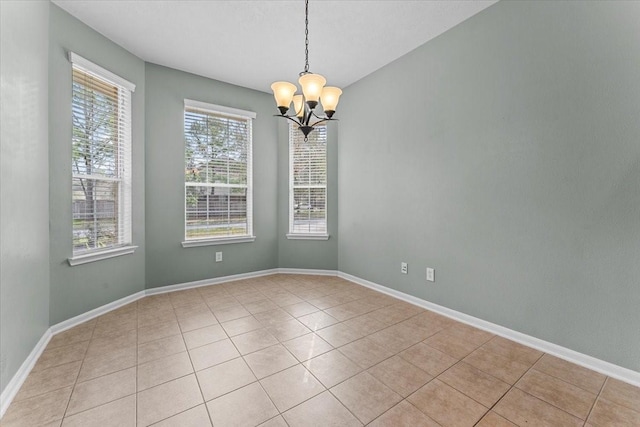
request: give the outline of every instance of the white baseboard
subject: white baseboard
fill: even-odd
[[[384,286],[343,272],[339,272],[339,277],[386,294],[469,325],[503,337],[589,369],[636,386],[640,388],[640,373],[578,352],[553,343],[536,338],[490,322],[468,315]]]
[[[145,289],[145,296],[149,295],[153,295],[200,287],[219,284],[227,282],[259,277],[278,273],[278,269],[270,269],[268,270],[262,270],[254,272],[239,274],[195,281],[172,285],[162,286],[155,288]]]
[[[622,381],[640,387],[640,373],[569,349],[507,328],[427,301],[352,275],[335,270],[322,270],[287,268],[272,269],[202,280],[144,290],[92,310],[54,325],[47,329],[32,351],[0,395],[0,419],[4,414],[53,335],[59,333],[149,295],[154,295],[205,286],[275,274],[297,274],[335,276],[340,277],[352,282],[375,290],[472,326],[506,338]]]
[[[51,330],[49,327],[45,332],[28,356],[22,364],[16,373],[8,383],[0,395],[0,418],[2,418],[37,361],[49,342],[52,336]]]
[[[336,270],[309,269],[290,268],[278,268],[276,273],[285,274],[292,274],[309,275],[332,276],[338,276],[339,272]]]
[[[146,292],[144,290],[104,305],[54,325],[49,328],[52,335],[65,331],[82,323],[100,316],[144,297]]]

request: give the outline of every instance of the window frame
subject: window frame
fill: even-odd
[[[314,185],[296,185],[294,181],[294,160],[295,158],[294,145],[296,137],[303,138],[302,133],[294,123],[288,123],[289,141],[289,180],[288,215],[288,232],[285,237],[290,240],[328,240],[330,237],[329,232],[328,209],[329,205],[328,200],[328,154],[329,130],[326,124],[319,125],[314,132],[317,132],[320,127],[324,128],[324,133],[326,137],[324,144],[325,175],[324,186]],[[294,231],[295,203],[294,193],[296,188],[307,188],[310,190],[313,188],[324,188],[324,222],[325,232],[306,232]]]
[[[69,265],[74,266],[110,258],[134,253],[137,248],[133,243],[132,221],[132,101],[135,84],[72,52],[68,52],[68,58],[71,63],[72,87],[73,94],[73,73],[76,71],[93,76],[117,90],[118,152],[116,156],[119,162],[116,178],[95,174],[87,175],[71,172],[72,179],[87,179],[116,182],[118,195],[116,220],[118,224],[118,230],[124,230],[122,233],[118,232],[116,243],[103,248],[94,248],[76,251],[72,243],[72,256],[68,258]],[[71,109],[75,108],[72,94]],[[73,154],[69,160],[73,163]],[[71,142],[73,147],[73,136]]]
[[[188,108],[200,110],[209,114],[244,120],[248,123],[248,130],[246,192],[246,199],[247,233],[243,235],[228,235],[217,237],[208,236],[201,238],[187,238],[187,189],[189,184],[185,176],[184,185],[183,207],[184,211],[184,231],[182,244],[183,248],[239,243],[253,242],[256,238],[254,234],[253,225],[253,121],[257,116],[255,112],[248,111],[189,99],[184,99],[183,118],[183,139],[185,135],[184,130],[184,122],[186,113]],[[227,184],[218,187],[239,188],[243,187],[231,187]],[[186,143],[183,149],[183,155],[186,155]],[[216,187],[215,183],[211,183],[210,187]]]

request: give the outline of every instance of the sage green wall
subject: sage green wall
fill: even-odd
[[[16,1],[0,1],[0,39],[1,121],[0,221],[0,393],[4,390],[49,326],[49,310],[48,161],[48,59],[49,1],[20,2]]]
[[[340,270],[480,318],[640,372],[640,66],[640,2],[512,2],[502,1],[346,89],[341,105],[339,184]],[[425,267],[435,267],[435,283],[425,282]],[[399,274],[401,260],[409,263],[409,275]],[[362,106],[379,106],[376,112]],[[382,116],[373,124],[371,117]]]
[[[146,275],[148,288],[275,268],[278,262],[277,231],[277,121],[273,116],[274,111],[272,97],[264,93],[228,84],[157,65],[146,63],[146,132],[147,140],[146,163],[146,230],[147,242]],[[253,135],[254,233],[257,238],[254,242],[201,247],[183,248],[180,243],[184,240],[184,142],[183,131],[184,98],[256,112],[258,117],[253,121]],[[215,251],[223,251],[223,262],[215,263]]]
[[[145,146],[144,113],[145,85],[144,62],[73,17],[55,5],[51,5],[49,62],[50,162],[49,186],[50,202],[50,246],[51,298],[50,321],[52,325],[129,295],[144,289],[145,281],[145,241],[144,204],[145,198],[144,155]],[[132,98],[132,170],[133,244],[138,246],[135,253],[73,267],[69,266],[67,260],[72,254],[71,167],[71,64],[68,59],[68,51],[72,51],[135,84],[136,88]]]
[[[328,123],[327,170],[327,220],[329,240],[288,240],[286,236],[289,228],[289,145],[289,127],[287,121],[278,118],[278,125],[278,255],[278,268],[294,268],[332,270],[337,270],[338,266],[338,167],[338,122]]]

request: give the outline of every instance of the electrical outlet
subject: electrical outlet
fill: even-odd
[[[215,259],[216,262],[222,262],[222,252],[216,252]]]
[[[435,280],[435,272],[434,268],[427,268],[426,271],[426,280],[429,281],[434,282]]]
[[[401,265],[401,273],[404,274],[408,274],[408,264],[406,262],[402,262]]]

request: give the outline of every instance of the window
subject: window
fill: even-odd
[[[209,244],[232,243],[254,240],[252,226],[252,118],[255,118],[255,113],[185,99],[184,122],[185,156],[185,238],[184,247]]]
[[[295,125],[290,124],[289,131],[289,233],[287,237],[291,239],[328,239],[327,230],[327,166],[326,162],[327,138],[327,126],[318,126],[308,137],[308,141],[304,142],[304,136]]]
[[[72,67],[72,180],[73,256],[68,262],[73,265],[132,252],[131,211],[131,94],[135,85],[70,52]],[[104,255],[96,257],[96,252]]]

